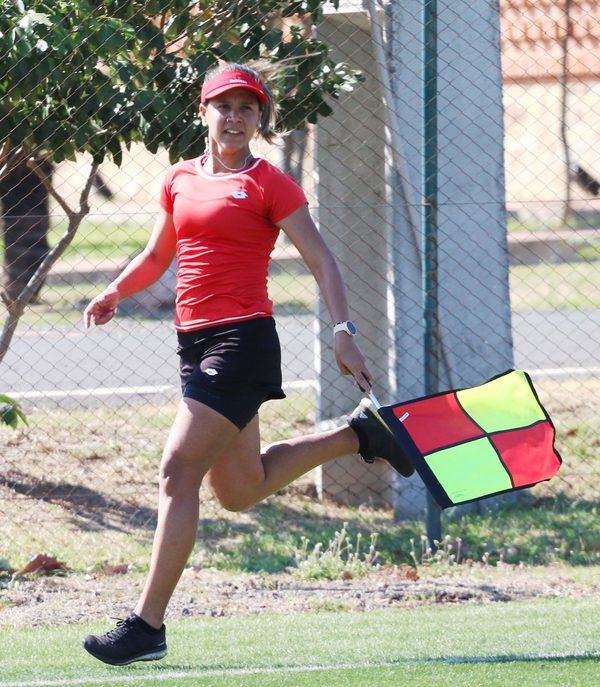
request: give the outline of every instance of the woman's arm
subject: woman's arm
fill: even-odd
[[[336,261],[316,227],[306,206],[302,206],[278,224],[298,249],[306,264],[318,283],[324,301],[332,319],[332,325],[350,319],[344,283]],[[339,332],[334,335],[334,346],[337,364],[343,374],[351,374],[361,389],[371,390],[371,376],[364,357],[353,338],[344,332]]]
[[[83,318],[86,330],[92,323],[98,325],[104,324],[113,318],[119,301],[145,289],[160,278],[170,265],[175,254],[176,244],[176,238],[172,215],[161,209],[158,214],[152,234],[144,250],[133,259],[113,282],[100,294],[91,301],[84,311]]]

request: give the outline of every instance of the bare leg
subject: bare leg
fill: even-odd
[[[154,538],[150,570],[135,613],[157,628],[162,624],[166,609],[194,545],[199,515],[199,489],[205,474],[212,489],[225,508],[232,510],[242,510],[259,502],[315,467],[334,458],[357,452],[359,439],[349,426],[271,444],[261,455],[258,416],[241,432],[231,422],[211,409],[191,399],[183,399],[163,453],[161,464],[158,522]]]
[[[222,454],[208,472],[207,479],[209,485],[223,506],[228,510],[237,511],[246,509],[286,486],[310,470],[332,459],[358,452],[358,437],[348,425],[324,432],[277,442],[267,447],[259,455],[258,448],[247,442],[244,434],[250,429],[253,435],[259,436],[258,425],[258,418],[255,418],[228,450]]]
[[[198,492],[204,476],[218,455],[240,435],[239,428],[215,411],[191,399],[182,399],[177,415],[165,447],[161,463],[158,520],[154,538],[150,568],[144,589],[134,612],[151,625],[159,628],[162,623],[166,608],[194,545],[199,515],[199,497]]]

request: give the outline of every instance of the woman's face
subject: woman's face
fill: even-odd
[[[203,122],[208,128],[210,141],[216,144],[219,149],[234,151],[247,149],[251,140],[255,134],[260,120],[260,113],[259,102],[256,96],[245,88],[235,88],[211,99],[207,103],[201,104],[200,111]]]

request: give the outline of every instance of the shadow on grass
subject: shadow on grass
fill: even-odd
[[[246,572],[279,572],[294,564],[294,552],[302,547],[304,538],[308,539],[308,547],[311,551],[318,543],[324,551],[346,524],[349,541],[354,547],[360,535],[362,551],[367,552],[372,534],[377,534],[377,547],[386,563],[410,563],[410,539],[420,535],[422,524],[414,521],[393,522],[390,512],[383,510],[377,511],[371,510],[368,519],[360,509],[321,506],[307,511],[303,506],[312,503],[311,499],[299,500],[297,496],[288,497],[284,495],[272,498],[248,511],[244,521],[238,522],[214,517],[201,519],[197,542],[202,549],[204,562],[221,569],[238,568]]]
[[[372,509],[366,517],[361,509],[323,508],[305,510],[298,498],[282,496],[273,498],[249,511],[245,520],[238,522],[215,517],[201,519],[197,542],[205,561],[220,569],[239,569],[249,572],[279,572],[294,563],[294,551],[300,549],[304,538],[308,539],[310,551],[319,542],[324,550],[346,523],[349,541],[353,544],[360,533],[363,552],[367,549],[372,534],[377,533],[377,548],[382,563],[414,565],[411,553],[413,542],[418,557],[425,526],[422,521],[395,521],[390,511]],[[460,545],[459,563],[472,562],[488,565],[500,563],[542,565],[562,561],[574,566],[594,565],[600,563],[600,511],[595,502],[569,499],[561,496],[555,498],[533,499],[524,504],[443,518],[443,533],[445,541],[440,550],[456,557],[459,539]]]
[[[70,512],[77,527],[85,531],[99,531],[105,529],[127,532],[133,529],[154,530],[156,523],[157,513],[155,509],[128,504],[117,498],[111,498],[97,491],[81,485],[40,479],[16,472],[9,477],[0,477],[0,486],[4,486],[24,496],[58,506]]]
[[[448,521],[443,531],[454,537],[460,537],[471,558],[478,560],[484,558],[492,563],[500,561],[511,564],[525,563],[539,565],[546,565],[559,560],[574,565],[594,565],[600,563],[600,512],[597,502],[583,499],[571,498],[562,493],[555,496],[529,500],[524,504],[516,504],[505,509],[483,510]]]
[[[419,554],[425,527],[423,520],[395,521],[390,510],[346,507],[317,500],[312,493],[297,493],[292,489],[271,498],[239,516],[226,515],[217,508],[204,509],[198,530],[196,554],[199,564],[220,569],[270,573],[283,571],[295,562],[294,554],[302,548],[306,538],[309,552],[319,543],[323,551],[346,524],[349,543],[355,545],[360,534],[361,552],[367,552],[372,534],[377,534],[376,548],[383,564],[413,564],[412,552]],[[594,501],[574,500],[563,495],[551,498],[532,499],[511,507],[468,513],[461,516],[443,514],[441,531],[451,546],[460,542],[460,563],[469,561],[494,565],[498,563],[540,565],[563,561],[574,566],[600,564],[600,510]],[[70,515],[75,526],[89,532],[115,531],[130,534],[155,530],[156,509],[125,502],[117,494],[109,495],[79,484],[41,479],[17,471],[0,478],[0,484],[31,499],[58,506]]]

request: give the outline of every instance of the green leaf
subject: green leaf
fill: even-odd
[[[240,46],[223,39],[217,49],[217,51],[222,60],[230,62],[242,62],[247,55],[247,51]]]
[[[26,31],[31,31],[34,26],[38,24],[42,24],[48,26],[52,26],[52,22],[50,18],[47,14],[36,12],[29,9],[18,23],[18,26]]]
[[[121,144],[117,136],[114,136],[109,139],[108,144],[108,148],[114,163],[119,167],[121,166],[122,162],[122,151]]]
[[[16,412],[13,406],[10,405],[0,406],[0,421],[14,428],[16,428],[18,421],[18,417]]]
[[[4,2],[0,23],[0,112],[4,124],[0,144],[8,137],[40,147],[58,160],[86,151],[98,161],[108,155],[120,162],[122,145],[140,141],[152,152],[167,149],[170,157],[194,154],[203,130],[196,119],[200,86],[207,69],[220,59],[237,62],[262,56],[277,64],[288,58],[295,59],[272,84],[281,104],[282,127],[293,127],[331,114],[333,108],[323,99],[352,89],[360,77],[349,65],[332,63],[326,43],[305,35],[299,26],[291,27],[291,39],[283,43],[281,29],[271,21],[275,13],[316,17],[326,4],[337,6],[338,0],[240,0],[236,3],[216,0],[191,3],[187,0],[54,0],[15,0]],[[165,49],[176,40],[177,50]]]
[[[278,49],[281,44],[282,40],[282,34],[281,30],[273,30],[263,34],[262,38],[262,42],[266,50],[270,52],[274,50]]]
[[[333,113],[333,109],[329,106],[329,104],[324,101],[318,106],[317,112],[318,114],[325,117],[329,116]]]
[[[28,421],[19,404],[13,399],[5,395],[0,395],[0,419],[0,423],[3,423],[15,428],[17,427],[19,420],[28,426]]]

